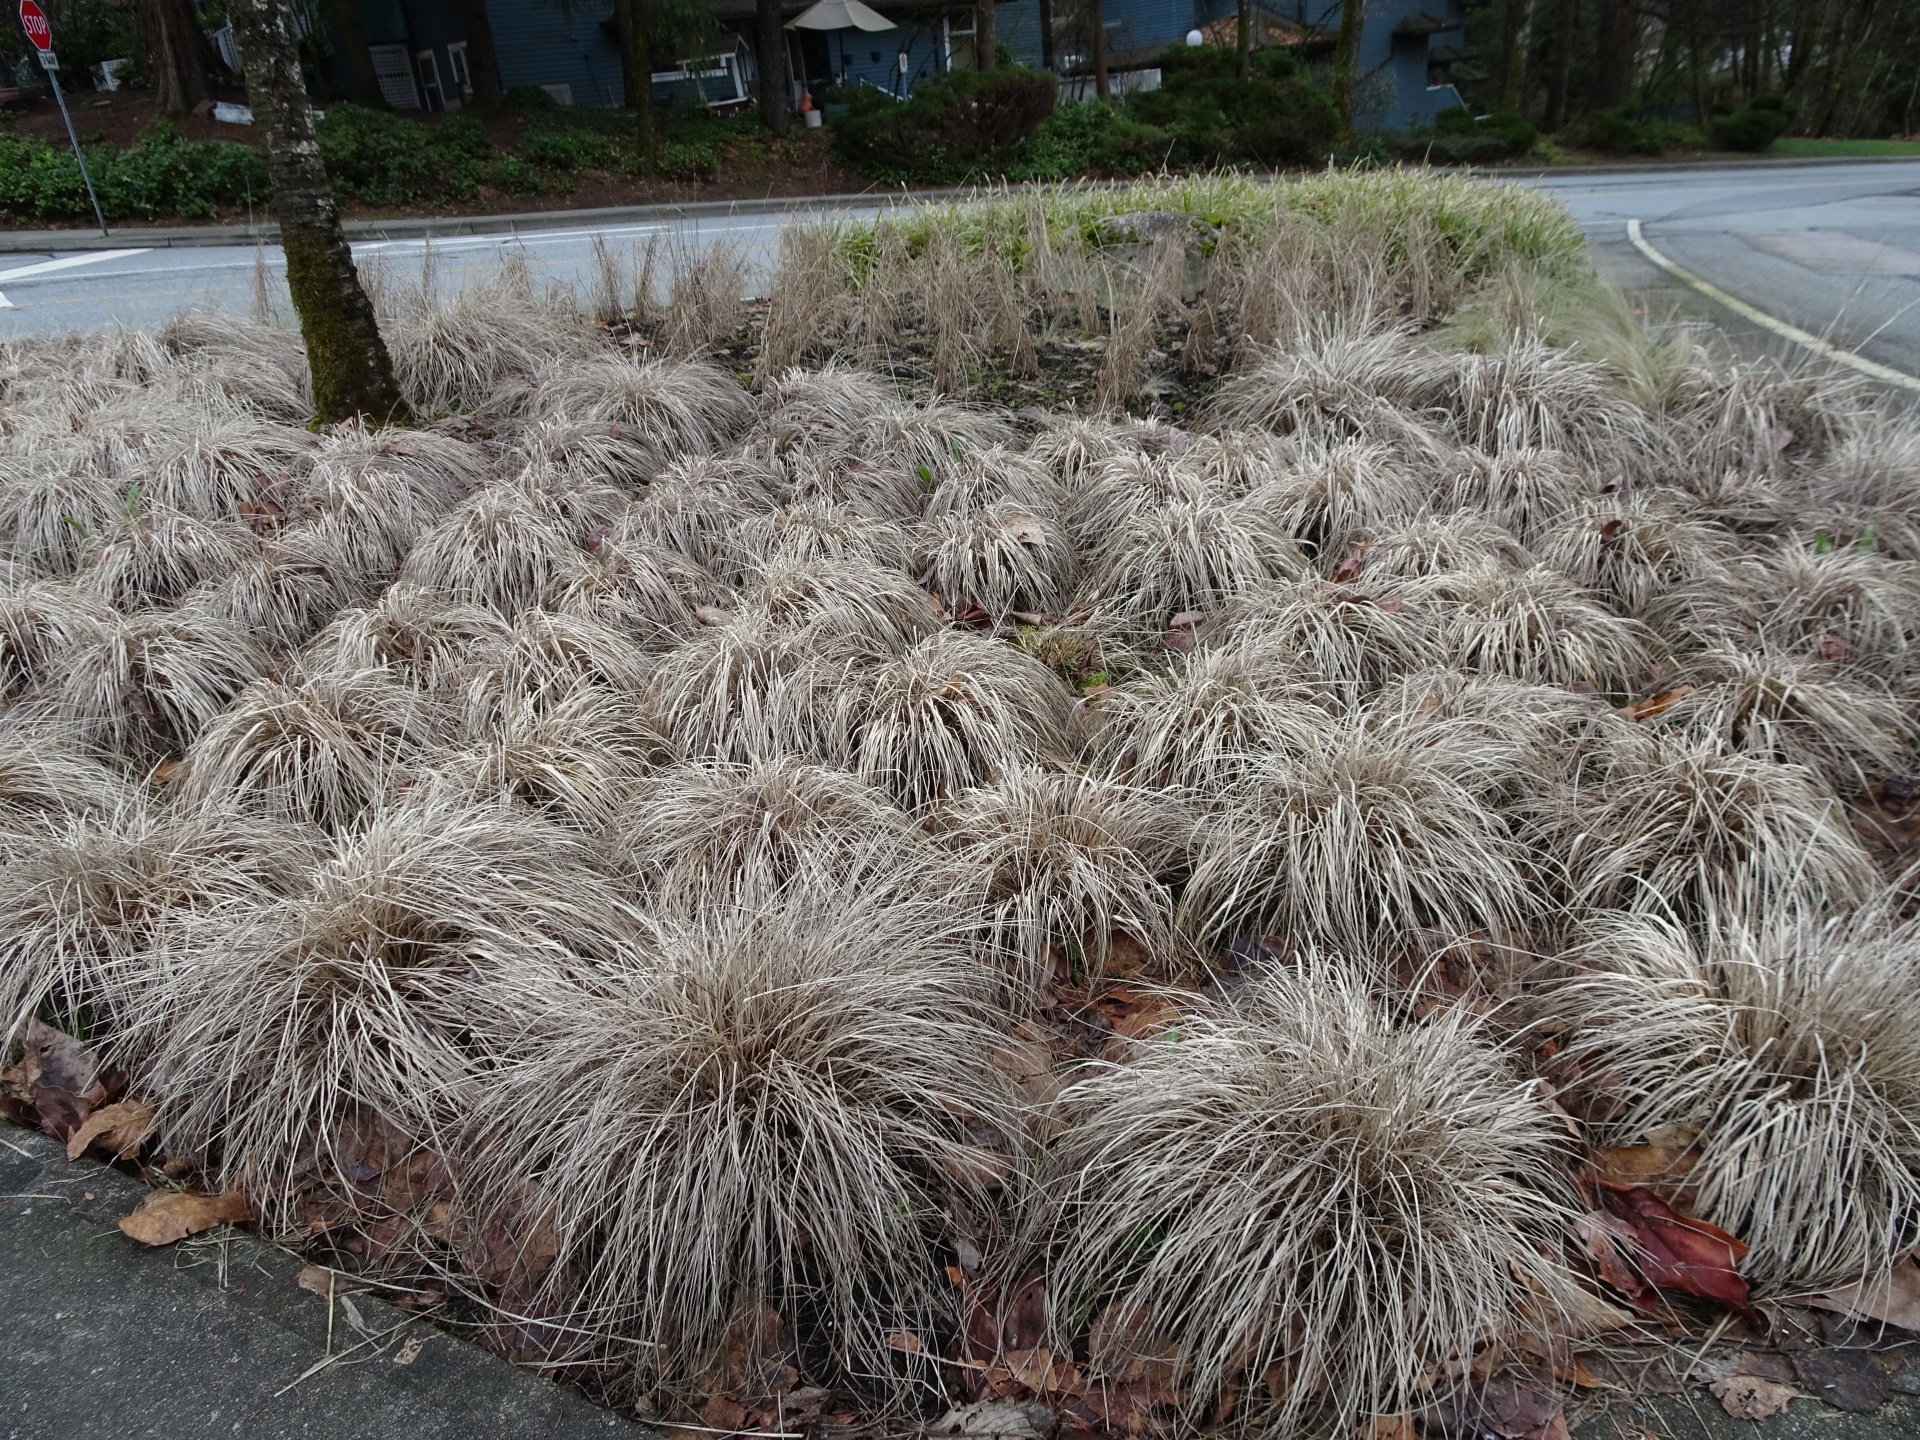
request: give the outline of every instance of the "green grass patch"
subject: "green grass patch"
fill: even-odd
[[[1564,207],[1535,190],[1455,176],[1405,170],[1328,172],[1299,179],[1272,181],[1231,173],[1145,179],[1126,185],[1071,184],[1034,192],[986,189],[966,203],[917,206],[887,213],[870,225],[849,225],[838,230],[840,249],[857,274],[888,231],[918,255],[938,228],[965,253],[993,249],[1016,266],[1026,258],[1034,206],[1043,212],[1050,236],[1089,235],[1110,217],[1148,212],[1183,212],[1203,219],[1226,235],[1257,241],[1288,219],[1311,219],[1336,230],[1363,229],[1392,236],[1408,246],[1437,244],[1466,261],[1470,273],[1486,274],[1515,263],[1544,274],[1567,273],[1584,266],[1584,241]]]

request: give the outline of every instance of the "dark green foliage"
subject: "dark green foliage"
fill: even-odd
[[[1090,173],[1105,176],[1134,176],[1160,168],[1166,157],[1167,141],[1163,131],[1143,123],[1107,103],[1095,100],[1063,103],[1019,146],[1005,173],[1010,180],[1058,180]]]
[[[1166,158],[1175,165],[1250,163],[1266,165],[1315,164],[1327,158],[1341,126],[1333,103],[1289,52],[1274,48],[1254,53],[1250,78],[1243,83],[1237,76],[1238,56],[1227,48],[1173,46],[1160,56],[1161,88],[1129,97],[1128,112],[1136,119],[1166,132]]]
[[[331,106],[316,128],[324,162],[336,195],[371,205],[392,205],[474,198],[484,178],[492,147],[478,124],[463,116],[445,116],[434,126],[349,103]]]
[[[1436,114],[1432,127],[1415,131],[1396,147],[1405,158],[1440,164],[1467,164],[1516,157],[1531,151],[1538,137],[1535,128],[1523,117],[1506,111],[1478,117],[1463,107],[1452,107]]]
[[[1713,118],[1709,123],[1709,133],[1714,146],[1720,149],[1758,152],[1766,149],[1785,132],[1797,113],[1797,106],[1789,98],[1779,95],[1764,95],[1746,103],[1729,114]]]
[[[1016,162],[1018,148],[1054,111],[1056,85],[1051,76],[1023,69],[1007,68],[987,72],[955,71],[923,83],[912,100],[903,103],[870,86],[850,86],[830,98],[848,105],[833,127],[834,147],[845,161],[883,180],[949,182],[1003,173]]]
[[[1571,129],[1566,137],[1575,144],[1612,154],[1658,155],[1699,143],[1697,134],[1658,117],[1644,116],[1632,105],[1594,113]]]
[[[88,150],[88,162],[104,213],[110,218],[207,217],[269,203],[271,192],[264,161],[259,152],[233,142],[187,141],[170,125],[160,121],[134,146],[122,152],[98,145]],[[82,217],[92,213],[77,164],[68,146],[55,147],[37,138],[0,136],[0,214],[45,218]]]
[[[63,88],[70,91],[91,85],[91,66],[103,59],[126,57],[132,62],[120,72],[123,78],[132,78],[144,61],[145,49],[139,29],[136,7],[121,0],[42,0],[62,63],[61,78]],[[34,52],[15,17],[16,5],[8,5],[0,29],[0,62],[34,61]],[[36,63],[31,66],[38,80]]]
[[[559,173],[611,168],[616,162],[615,145],[609,137],[589,130],[530,127],[523,136],[519,148],[520,157],[535,167]]]

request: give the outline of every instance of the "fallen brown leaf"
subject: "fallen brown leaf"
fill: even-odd
[[[1864,1278],[1855,1284],[1806,1300],[1806,1304],[1847,1315],[1855,1319],[1886,1323],[1911,1332],[1920,1332],[1920,1266],[1908,1257],[1882,1276]]]
[[[1764,1420],[1786,1409],[1791,1400],[1801,1394],[1794,1386],[1751,1375],[1735,1375],[1714,1382],[1708,1387],[1732,1418],[1751,1421]]]
[[[1409,1412],[1391,1416],[1376,1416],[1362,1422],[1357,1433],[1360,1440],[1419,1440],[1419,1432],[1413,1417]]]
[[[1627,1258],[1643,1279],[1657,1288],[1677,1290],[1719,1303],[1750,1317],[1755,1317],[1746,1280],[1738,1272],[1737,1265],[1750,1248],[1744,1242],[1703,1220],[1680,1213],[1645,1186],[1616,1184],[1600,1178],[1592,1183],[1606,1214],[1616,1223],[1609,1229],[1630,1231],[1632,1248]]]
[[[116,1159],[122,1159],[134,1153],[151,1133],[155,1123],[155,1113],[140,1100],[117,1101],[94,1111],[74,1131],[68,1139],[66,1153],[70,1160],[77,1159],[98,1141]]]
[[[1679,686],[1662,693],[1642,699],[1625,707],[1623,712],[1627,718],[1638,721],[1654,718],[1662,714],[1680,700],[1693,693],[1695,686]]]
[[[1632,1147],[1599,1147],[1593,1151],[1594,1168],[1602,1178],[1614,1184],[1657,1186],[1664,1184],[1671,1185],[1684,1180],[1699,1156],[1693,1147],[1669,1145],[1645,1145]]]
[[[169,1244],[222,1224],[242,1222],[250,1216],[245,1196],[237,1192],[214,1196],[184,1192],[151,1192],[130,1214],[118,1219],[118,1228],[126,1235],[144,1245],[157,1246]]]

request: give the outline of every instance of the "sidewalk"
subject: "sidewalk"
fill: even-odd
[[[245,1234],[148,1249],[123,1236],[114,1224],[148,1192],[138,1181],[92,1161],[68,1162],[57,1143],[33,1131],[0,1124],[0,1435],[9,1440],[121,1440],[210,1436],[311,1437],[315,1440],[576,1440],[590,1436],[646,1438],[655,1433],[592,1405],[362,1293],[334,1303],[333,1351],[344,1358],[327,1366],[328,1301],[295,1285],[300,1260]]]
[[[584,230],[657,222],[697,221],[703,218],[867,208],[960,200],[1048,187],[1022,184],[1009,186],[889,189],[832,195],[644,205],[473,216],[409,217],[345,221],[344,228],[350,241],[385,241],[577,228]],[[98,231],[78,227],[53,230],[0,230],[0,254],[95,251],[108,249],[240,245],[278,241],[278,225],[264,222],[250,225],[124,226],[103,237]],[[1496,181],[1568,176],[1648,175],[1703,170],[1759,170],[1918,163],[1920,156],[1792,157],[1743,160],[1627,163],[1477,170],[1466,168],[1458,172]],[[1120,187],[1130,182],[1103,182]]]

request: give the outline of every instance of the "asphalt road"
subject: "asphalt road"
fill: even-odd
[[[1766,314],[1910,376],[1920,376],[1920,161],[1812,167],[1663,169],[1633,174],[1565,173],[1528,181],[1564,202],[1592,241],[1596,261],[1635,292],[1646,291],[1658,313],[1676,312],[1683,323],[1715,324],[1741,351],[1787,353],[1792,346],[1662,273],[1627,241],[1627,221],[1638,219],[1646,242],[1674,262]],[[249,312],[262,282],[284,307],[277,246],[137,249],[137,231],[128,231],[126,251],[0,256],[0,336],[156,324],[181,309],[208,305]],[[518,251],[538,277],[588,288],[593,284],[595,233],[620,254],[645,247],[651,238],[686,253],[722,240],[738,249],[758,282],[771,270],[784,216],[752,214],[509,235],[373,242],[354,247],[362,264],[392,282],[407,283],[429,263],[441,286],[455,286],[492,269],[506,252]]]

